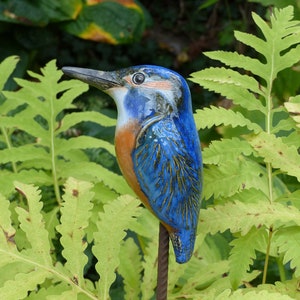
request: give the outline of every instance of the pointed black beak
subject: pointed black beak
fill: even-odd
[[[73,78],[78,79],[82,81],[103,91],[105,91],[111,88],[121,86],[120,78],[119,77],[117,72],[107,72],[84,68],[70,67],[63,67],[62,69],[63,73]]]

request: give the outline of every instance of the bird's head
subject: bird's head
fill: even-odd
[[[115,71],[108,72],[82,68],[70,67],[65,67],[62,69],[65,74],[71,77],[76,78],[93,86],[103,91],[112,97],[116,103],[118,111],[118,126],[121,126],[130,121],[137,121],[141,124],[146,121],[153,118],[159,119],[169,116],[179,116],[181,111],[191,110],[190,98],[190,94],[188,86],[185,80],[177,73],[163,67],[148,65],[141,65]]]

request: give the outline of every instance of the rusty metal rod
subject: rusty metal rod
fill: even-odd
[[[168,232],[164,226],[160,223],[159,232],[159,236],[158,257],[158,262],[157,279],[156,300],[167,300],[168,284],[168,274],[169,252],[169,236]]]

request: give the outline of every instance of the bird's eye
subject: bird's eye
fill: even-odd
[[[145,75],[143,73],[137,72],[139,73],[135,73],[132,78],[133,83],[138,85],[143,83],[145,80]]]

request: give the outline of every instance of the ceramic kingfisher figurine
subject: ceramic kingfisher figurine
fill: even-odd
[[[112,97],[117,105],[118,115],[115,138],[115,144],[117,159],[121,170],[127,182],[148,209],[157,217],[167,230],[173,245],[177,263],[185,263],[191,258],[194,247],[200,204],[200,198],[202,187],[202,161],[199,137],[194,122],[189,88],[183,77],[173,71],[162,67],[149,65],[142,65],[109,72],[73,67],[65,67],[61,70],[69,76],[83,81],[103,91]]]

